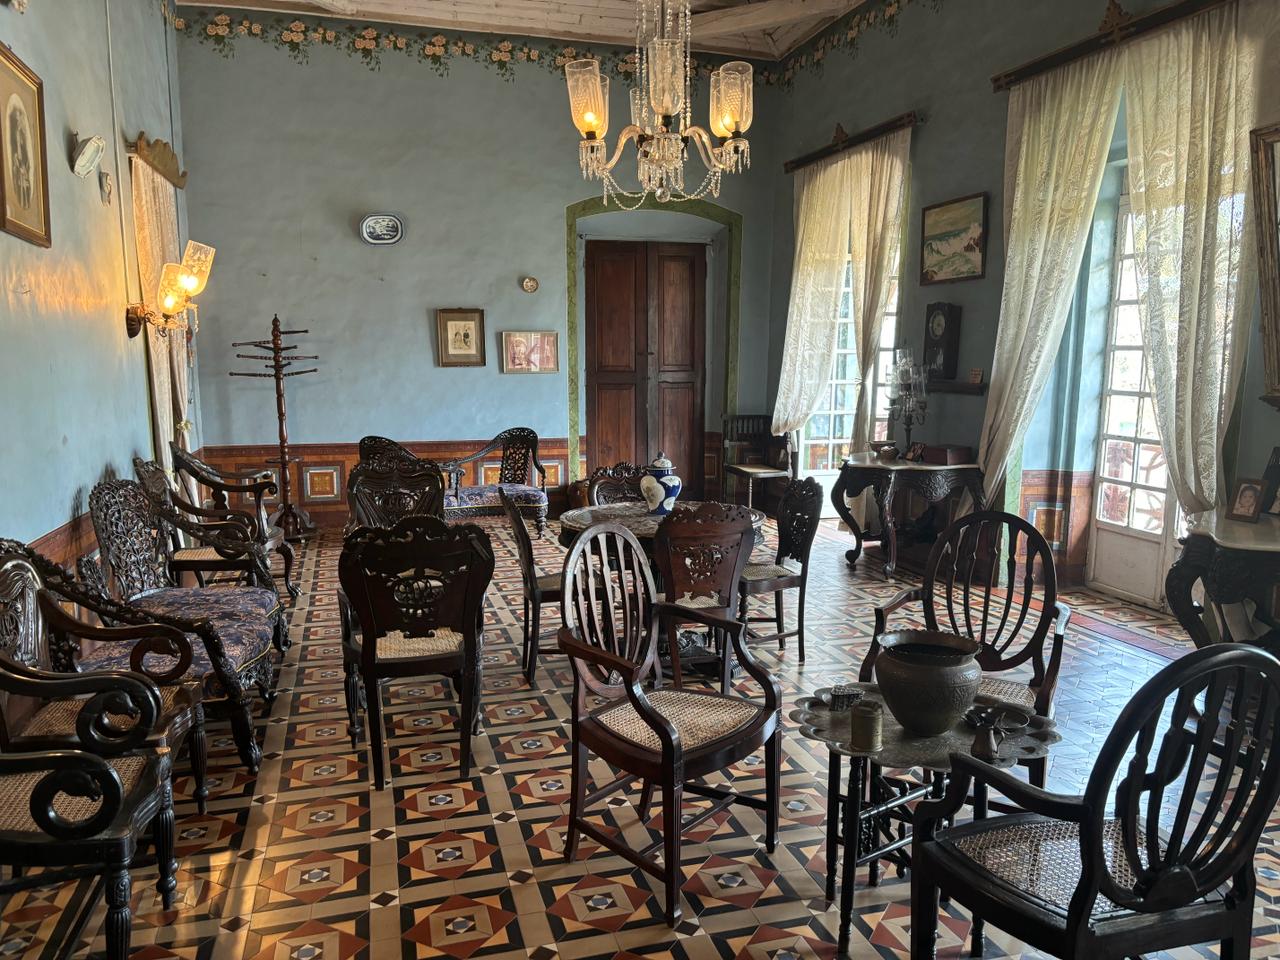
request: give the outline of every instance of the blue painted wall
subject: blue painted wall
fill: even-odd
[[[202,297],[202,390],[206,444],[271,442],[276,433],[269,385],[228,378],[228,369],[243,369],[228,343],[262,335],[275,312],[290,326],[311,328],[307,351],[320,354],[320,373],[290,383],[290,437],[297,442],[350,442],[371,431],[405,439],[478,439],[519,421],[547,436],[564,437],[567,429],[565,208],[599,189],[581,180],[562,73],[523,64],[512,83],[474,61],[454,62],[445,78],[406,56],[386,56],[377,73],[333,48],[312,50],[307,65],[262,42],[239,42],[232,60],[185,34],[179,44],[188,164],[194,172],[188,196],[193,235],[218,247],[217,277]],[[742,410],[766,409],[774,174],[782,156],[764,118],[751,131],[754,166],[745,176],[728,178],[718,203],[744,214],[740,392]],[[488,365],[483,369],[436,366],[434,310],[471,305],[486,310]],[[513,377],[499,373],[499,332],[533,328],[561,332],[561,374]],[[406,238],[396,246],[373,248],[358,240],[355,226],[362,213],[392,210],[404,218]],[[624,84],[615,81],[611,105],[614,135],[627,117]],[[774,116],[775,92],[762,90],[757,115]],[[517,280],[527,274],[541,280],[536,295],[522,293]]]
[[[0,502],[0,535],[33,540],[82,513],[88,490],[105,470],[130,471],[130,457],[152,452],[143,340],[125,338],[124,306],[138,296],[125,139],[135,138],[139,131],[181,143],[174,73],[174,43],[155,0],[77,0],[73,3],[31,3],[25,15],[0,4],[0,38],[44,80],[52,247],[46,250],[0,232],[0,401],[5,411],[5,440],[0,446],[0,475],[6,478]],[[102,164],[117,183],[112,206],[102,205],[96,177],[81,181],[69,169],[71,132],[103,136],[109,145]]]

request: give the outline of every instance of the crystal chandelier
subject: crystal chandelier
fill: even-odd
[[[602,181],[605,202],[612,198],[622,209],[636,209],[650,194],[660,203],[718,196],[723,172],[739,173],[750,164],[749,145],[744,136],[753,121],[752,65],[741,60],[723,64],[710,77],[710,131],[691,122],[691,0],[637,0],[634,86],[629,91],[631,121],[620,133],[611,154],[605,139],[609,123],[609,77],[602,75],[597,60],[583,59],[566,63],[565,74],[572,119],[582,137],[579,145],[580,165],[584,179]],[[612,174],[628,142],[635,143],[638,191],[629,191],[620,186]],[[692,191],[685,191],[685,163],[691,143],[707,172],[701,183]]]

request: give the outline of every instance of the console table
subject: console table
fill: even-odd
[[[1264,610],[1271,601],[1280,578],[1280,522],[1264,514],[1257,524],[1234,521],[1217,512],[1196,522],[1183,540],[1182,554],[1168,571],[1165,584],[1167,601],[1172,612],[1199,648],[1209,645],[1212,641],[1202,619],[1203,609],[1191,596],[1196,581],[1202,582],[1206,599],[1218,608],[1252,599]],[[1231,639],[1224,616],[1218,618],[1227,634],[1224,639]]]
[[[899,460],[884,462],[871,453],[859,453],[846,458],[831,492],[832,504],[843,522],[847,525],[856,542],[854,548],[846,552],[846,560],[851,566],[856,563],[868,538],[853,517],[846,502],[846,497],[854,497],[870,487],[876,504],[882,535],[879,541],[886,551],[886,561],[883,568],[886,578],[891,577],[896,567],[897,551],[896,534],[892,519],[892,506],[897,494],[904,489],[916,492],[931,504],[943,501],[955,492],[964,490],[970,493],[978,510],[985,503],[982,471],[977,464],[936,465]]]

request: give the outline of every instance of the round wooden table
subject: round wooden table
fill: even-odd
[[[634,534],[646,551],[650,550],[658,527],[665,516],[649,514],[647,504],[640,502],[592,506],[568,510],[561,515],[559,541],[568,548],[580,533],[589,527],[599,523],[610,522],[619,524]],[[751,509],[756,545],[762,541],[762,530],[766,517],[762,511]],[[675,509],[699,507],[698,501],[679,501]]]

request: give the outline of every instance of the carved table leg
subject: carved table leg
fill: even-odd
[[[1209,646],[1211,639],[1201,618],[1202,608],[1192,599],[1192,588],[1196,581],[1204,579],[1208,572],[1215,547],[1212,538],[1193,535],[1186,538],[1181,556],[1169,569],[1165,582],[1166,600],[1175,617],[1191,637],[1197,648]]]
[[[832,504],[840,519],[848,528],[854,540],[854,547],[846,552],[845,557],[847,562],[851,567],[855,565],[861,554],[863,547],[863,533],[848,507],[846,500],[846,493],[847,485],[845,472],[842,470],[833,486],[831,493]]]
[[[896,567],[897,555],[896,531],[894,527],[892,509],[896,486],[892,474],[886,484],[878,484],[873,488],[881,527],[881,543],[886,555],[883,571],[886,579],[892,579]]]

